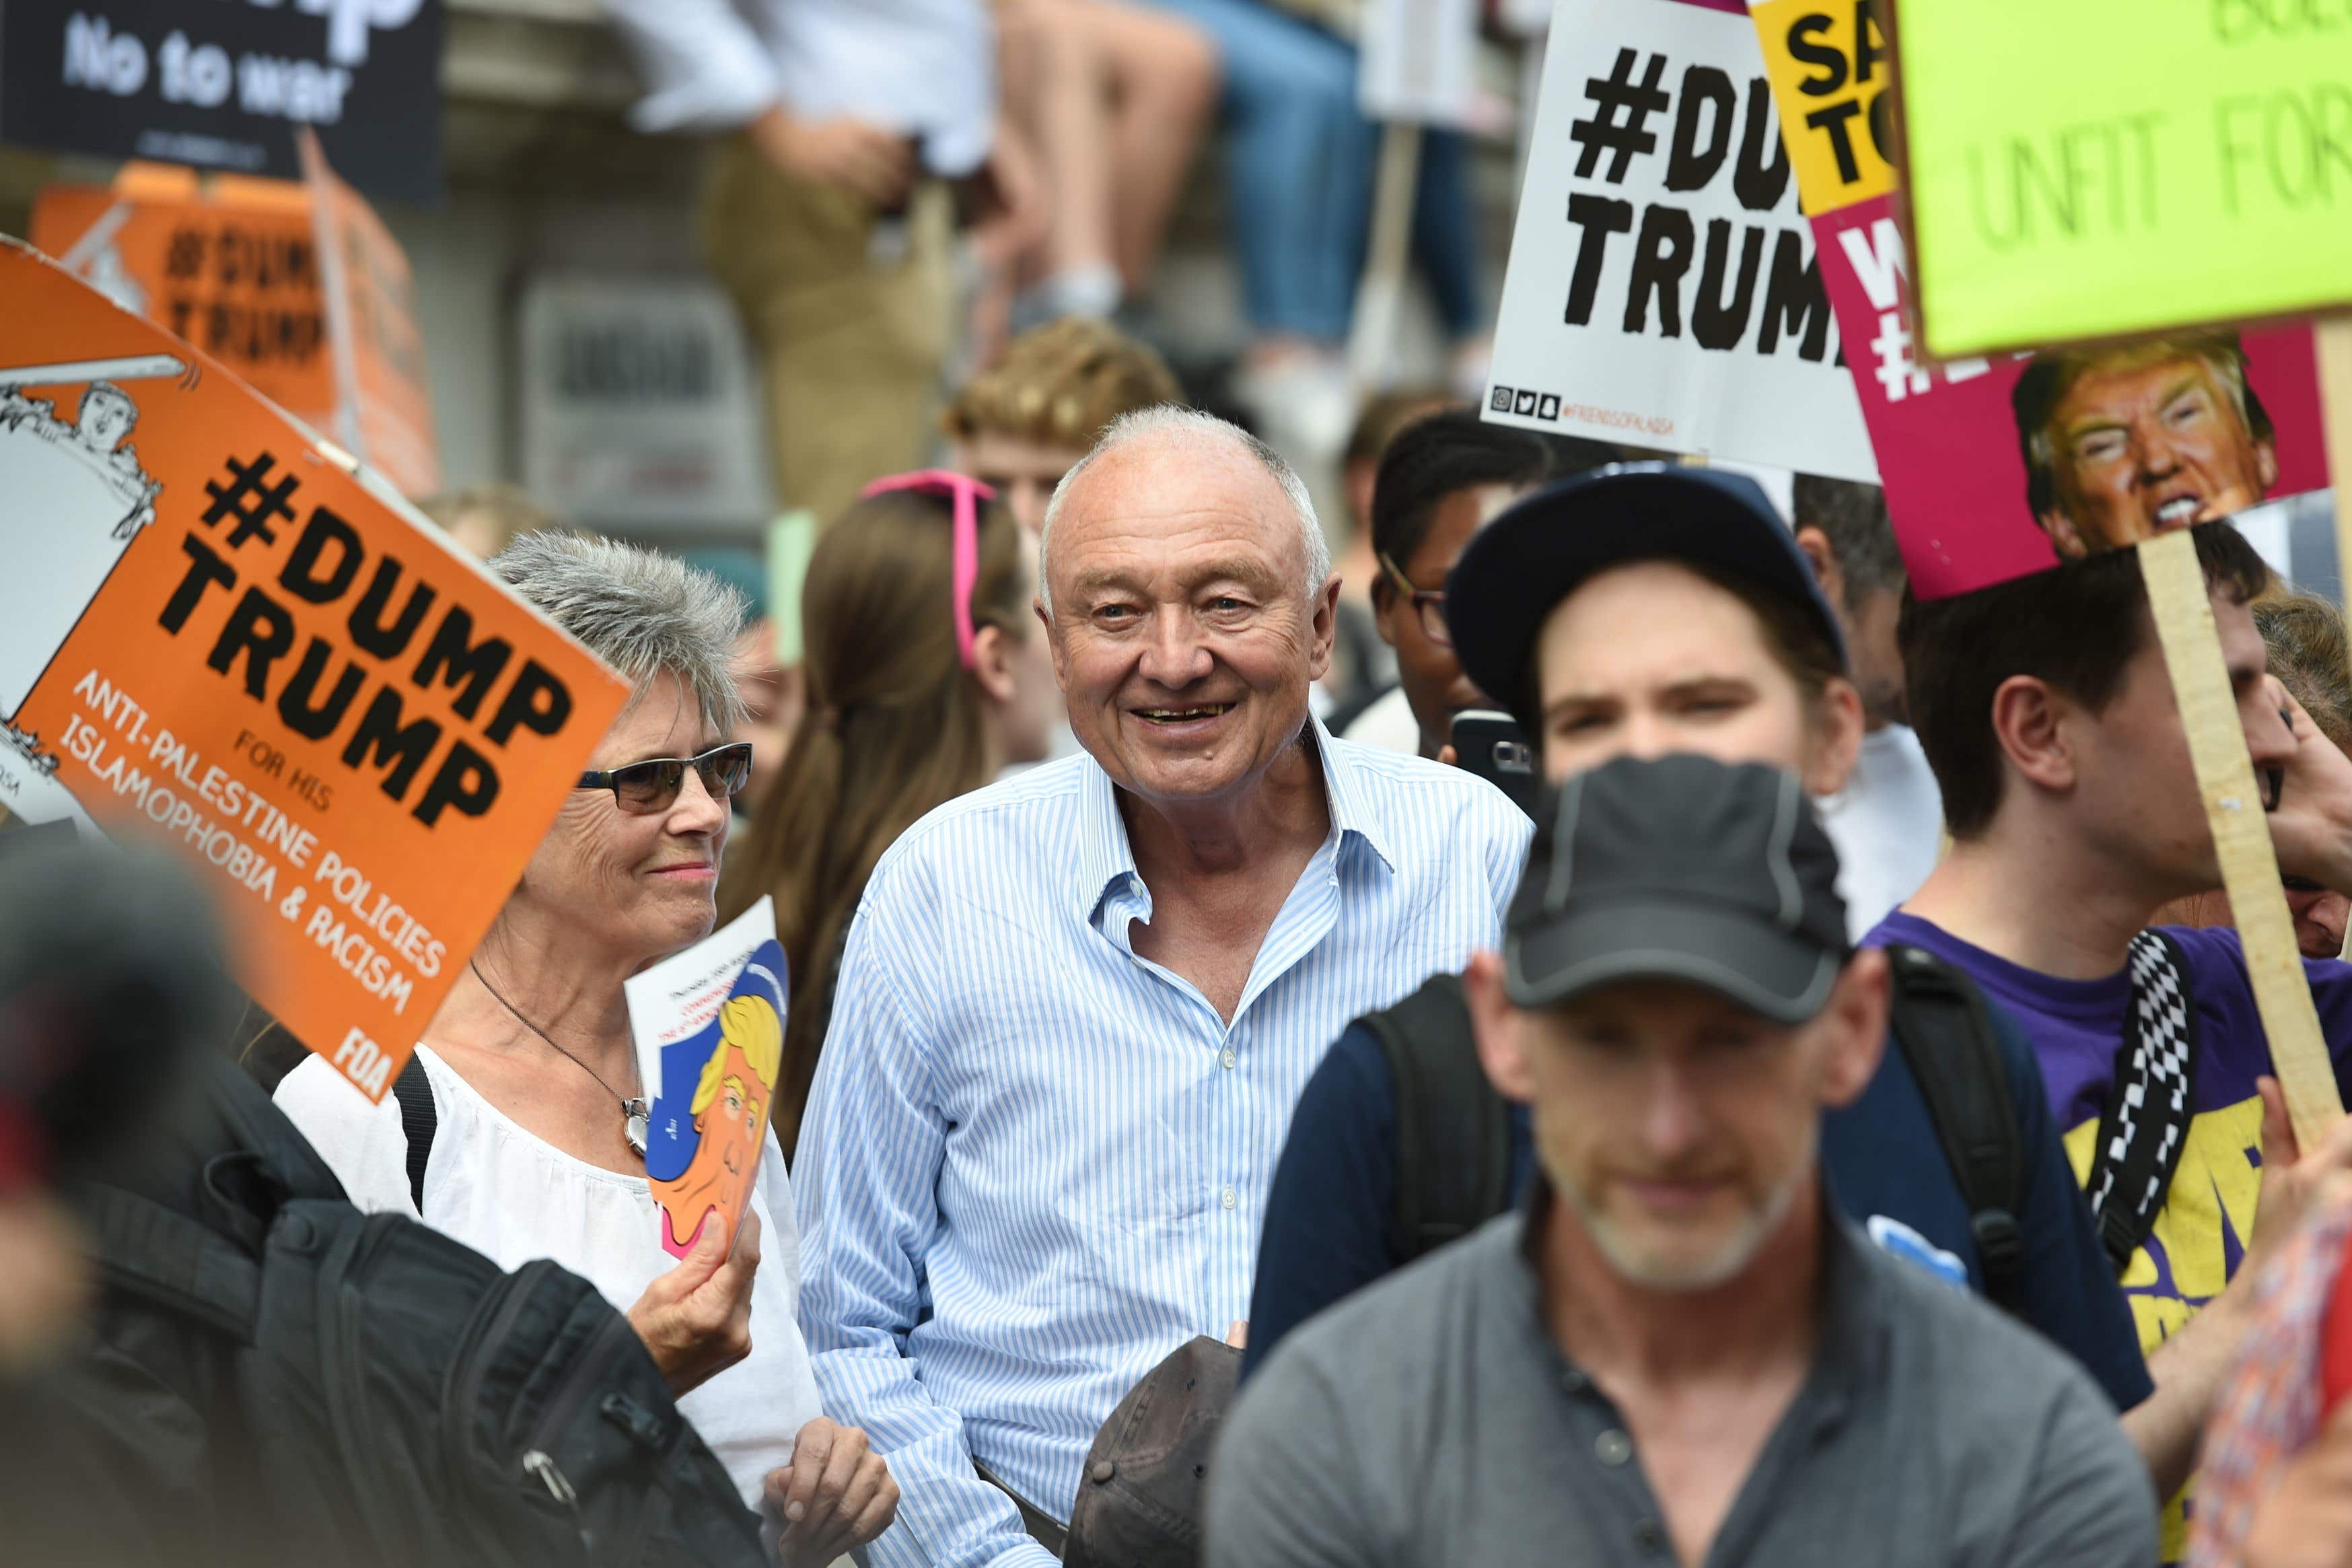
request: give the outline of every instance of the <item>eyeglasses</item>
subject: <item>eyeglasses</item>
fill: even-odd
[[[1398,593],[1408,600],[1418,616],[1423,635],[1436,646],[1449,647],[1453,647],[1446,612],[1446,593],[1441,590],[1418,589],[1385,552],[1377,555],[1378,562]]]
[[[965,475],[943,469],[924,469],[876,479],[860,492],[860,500],[900,490],[953,500],[952,581],[953,608],[960,665],[968,671],[976,668],[976,634],[972,613],[972,599],[978,578],[977,510],[980,500],[994,501],[997,491],[988,484]]]
[[[634,815],[652,815],[668,810],[681,790],[686,771],[690,767],[699,775],[704,788],[715,800],[727,801],[745,787],[751,773],[753,748],[748,741],[723,744],[693,758],[650,759],[610,771],[583,771],[576,787],[612,790],[620,811]]]

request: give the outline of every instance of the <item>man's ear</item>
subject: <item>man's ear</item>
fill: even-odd
[[[2061,506],[2039,513],[2036,520],[2049,538],[2057,555],[2063,560],[2079,560],[2088,556],[2089,548],[2073,517]]]
[[[1845,602],[1845,585],[1842,568],[1833,547],[1825,531],[1817,526],[1807,524],[1795,529],[1795,542],[1811,564],[1825,596],[1833,606],[1843,606]]]
[[[1033,609],[1046,637],[1058,688],[1066,695],[1068,689],[1066,654],[1055,621],[1042,597],[1033,600]]]
[[[985,624],[975,632],[973,677],[987,698],[999,704],[1010,702],[1017,685],[1012,668],[1013,639],[1002,627]]]
[[[1864,1092],[1877,1070],[1884,1054],[1888,1026],[1892,978],[1889,960],[1884,951],[1864,948],[1848,960],[1817,1023],[1830,1029],[1829,1053],[1823,1068],[1822,1099],[1825,1108],[1840,1109],[1852,1105]]]
[[[1830,679],[1824,685],[1819,703],[1818,739],[1801,780],[1809,793],[1817,795],[1831,795],[1844,787],[1858,757],[1867,721],[1859,693],[1853,682],[1842,677]]]
[[[2078,781],[2077,761],[2065,721],[2075,711],[2072,704],[2038,677],[2021,675],[2006,679],[1994,692],[1989,717],[1993,734],[2011,768],[2040,788],[2059,793],[2070,792]]]
[[[1341,587],[1341,578],[1335,573],[1328,575],[1312,600],[1310,680],[1320,680],[1329,669],[1336,637],[1336,612]]]
[[[1473,954],[1463,978],[1481,1066],[1497,1091],[1511,1100],[1528,1104],[1534,1098],[1534,1081],[1526,1058],[1522,1014],[1510,1003],[1505,992],[1503,959],[1497,952],[1485,949]]]
[[[2255,443],[2262,492],[2266,497],[2277,481],[2279,469],[2274,440],[2263,439]]]

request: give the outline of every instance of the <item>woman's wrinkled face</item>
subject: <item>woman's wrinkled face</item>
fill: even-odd
[[[666,809],[640,816],[622,811],[610,788],[579,788],[569,795],[551,830],[528,866],[517,894],[545,909],[579,939],[610,951],[631,970],[681,949],[709,934],[715,922],[715,881],[730,817],[726,802],[711,796],[696,770],[687,769],[677,795]],[[586,764],[590,770],[611,771],[650,759],[693,757],[723,742],[690,690],[673,672],[656,675],[614,723]]]

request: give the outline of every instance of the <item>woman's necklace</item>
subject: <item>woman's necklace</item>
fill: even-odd
[[[471,958],[467,964],[484,988],[529,1030],[587,1074],[619,1102],[624,1119],[624,1137],[635,1153],[642,1160],[647,1150],[649,1129],[649,1106],[643,1097],[624,1097],[582,1059],[551,1038],[493,986]]]

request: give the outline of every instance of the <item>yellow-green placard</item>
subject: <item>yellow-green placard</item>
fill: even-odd
[[[1939,359],[2200,323],[2294,315],[2352,298],[2352,0],[1895,0],[1895,32],[1924,344]]]

